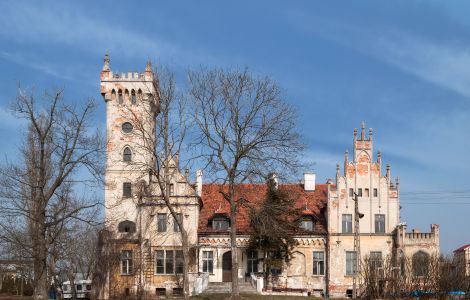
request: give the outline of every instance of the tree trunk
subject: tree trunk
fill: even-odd
[[[186,230],[180,228],[181,232],[182,241],[183,261],[184,266],[183,267],[183,287],[184,297],[185,299],[189,299],[190,294],[189,287],[189,245],[188,238]]]
[[[230,194],[231,214],[230,218],[231,222],[230,227],[231,254],[232,264],[232,293],[231,291],[232,298],[239,298],[238,275],[238,259],[237,255],[236,234],[237,227],[236,219],[237,207],[234,198],[233,188],[231,188]]]
[[[48,299],[47,288],[47,254],[46,235],[44,223],[45,217],[40,211],[37,217],[38,219],[34,225],[36,231],[33,237],[33,254],[34,288],[34,299]]]

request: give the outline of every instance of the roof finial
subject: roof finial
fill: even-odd
[[[104,58],[104,62],[103,69],[101,70],[105,71],[109,71],[109,63],[110,61],[108,51],[106,50]]]
[[[362,121],[361,126],[361,140],[364,140],[365,138],[365,123],[366,122]]]
[[[369,128],[369,140],[372,140],[373,133],[373,129],[371,128]]]
[[[353,132],[354,142],[356,140],[357,134],[357,129],[355,128]]]
[[[147,72],[151,72],[152,70],[152,63],[149,59],[146,64],[146,68],[145,71]]]

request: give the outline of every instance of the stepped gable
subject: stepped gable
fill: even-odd
[[[296,200],[296,207],[301,208],[306,215],[312,215],[315,220],[315,225],[314,232],[306,232],[302,235],[322,234],[326,234],[326,221],[324,213],[327,204],[328,184],[317,184],[314,191],[304,191],[304,184],[280,184],[278,188],[287,191],[292,198]],[[225,200],[220,192],[221,188],[227,192],[228,185],[212,184],[203,184],[201,199],[202,201],[202,207],[200,211],[199,218],[198,234],[216,234],[227,235],[229,231],[214,230],[211,225],[211,221],[214,216],[230,216],[230,208],[229,203]],[[252,231],[250,227],[249,207],[260,207],[266,195],[267,189],[267,184],[242,184],[237,186],[238,189],[235,195],[235,199],[245,199],[245,203],[238,208],[237,221],[237,234],[250,234]]]

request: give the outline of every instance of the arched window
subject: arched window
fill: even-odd
[[[119,104],[123,104],[123,96],[122,91],[120,88],[118,91],[118,102]]]
[[[136,226],[134,222],[127,220],[123,221],[118,224],[118,230],[119,232],[128,233],[134,233],[136,230]]]
[[[128,162],[132,161],[132,153],[129,147],[126,147],[123,152],[123,161]]]
[[[116,98],[116,91],[113,89],[112,88],[111,95],[111,99],[113,102]]]
[[[137,96],[139,97],[137,97],[140,102],[143,98],[142,90],[140,88],[137,93]]]
[[[426,252],[422,251],[417,251],[412,257],[412,263],[413,275],[416,276],[425,276],[428,274],[429,262],[429,256]]]
[[[136,104],[136,94],[134,89],[132,89],[131,92],[131,104],[134,105]]]

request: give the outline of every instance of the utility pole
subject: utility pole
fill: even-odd
[[[353,196],[354,206],[354,241],[355,263],[355,268],[353,278],[353,289],[352,298],[357,298],[358,273],[359,272],[360,260],[360,238],[359,225],[359,221],[364,215],[360,213],[359,214],[358,203],[358,197],[357,193],[354,192],[354,198]]]

